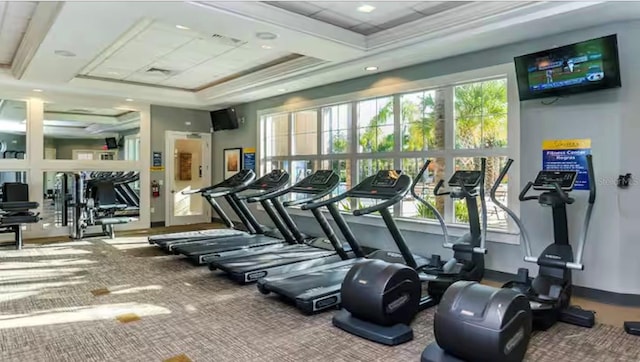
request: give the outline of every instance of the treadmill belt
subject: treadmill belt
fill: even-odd
[[[211,261],[210,264],[216,268],[226,271],[232,271],[238,273],[246,272],[263,269],[267,269],[279,266],[336,255],[335,251],[325,250],[304,245],[287,247],[282,250],[278,250],[273,252],[253,254],[224,259],[217,261]]]
[[[195,245],[187,244],[180,245],[173,248],[176,252],[189,256],[196,256],[208,254],[213,254],[220,251],[236,250],[249,247],[274,244],[283,242],[282,240],[260,235],[258,236],[245,236],[213,239],[204,243]]]
[[[262,281],[262,284],[269,290],[292,299],[295,299],[300,297],[310,290],[319,291],[326,288],[326,292],[339,291],[342,283],[346,275],[352,266],[356,264],[354,259],[353,263],[344,264],[339,267],[321,269],[291,277],[278,279],[271,281],[267,279]]]
[[[231,236],[245,234],[244,232],[238,230],[226,229],[215,229],[213,230],[207,230],[195,231],[176,233],[165,234],[150,236],[148,238],[149,241],[154,243],[164,241],[186,239],[198,238]]]

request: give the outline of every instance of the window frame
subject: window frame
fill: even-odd
[[[401,168],[402,158],[445,158],[445,175],[452,175],[455,166],[454,159],[462,157],[506,157],[516,160],[510,170],[507,203],[519,215],[519,202],[517,197],[519,192],[520,111],[514,64],[510,63],[495,66],[420,80],[404,82],[331,97],[309,100],[273,108],[258,110],[257,114],[259,125],[257,135],[258,153],[256,168],[262,173],[262,166],[265,161],[289,161],[287,171],[291,172],[292,162],[298,160],[311,160],[316,169],[325,161],[347,159],[351,164],[351,182],[358,182],[359,164],[360,160],[378,159],[392,159],[395,168]],[[507,147],[486,149],[455,149],[455,141],[454,88],[459,85],[506,78],[507,82],[508,123],[507,138]],[[401,97],[407,94],[438,89],[445,89],[445,146],[443,150],[417,151],[403,151],[401,129],[402,125],[401,104]],[[292,113],[315,109],[318,117],[317,127],[318,147],[316,155],[284,156],[262,157],[262,134],[264,117],[289,113],[289,130],[292,130]],[[384,97],[393,97],[393,124],[395,137],[393,151],[387,152],[364,153],[358,151],[358,102],[365,101]],[[348,152],[324,154],[322,108],[341,105],[350,104],[351,114]],[[442,234],[438,223],[434,220],[395,216],[401,229],[406,230]],[[488,230],[490,240],[512,244],[519,244],[518,229],[511,219],[507,217],[507,228],[492,228]],[[452,236],[462,235],[468,227],[464,224],[454,223],[453,201],[447,199],[444,216]],[[378,216],[348,218],[349,222],[365,224],[379,225]],[[292,133],[288,132],[289,152],[291,149]],[[292,213],[309,216],[305,212],[292,210]],[[399,215],[400,203],[395,206],[395,215]]]

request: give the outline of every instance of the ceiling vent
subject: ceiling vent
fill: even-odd
[[[224,36],[220,34],[213,34],[210,39],[218,43],[224,44],[230,46],[235,46],[233,47],[240,46],[247,43],[239,39]]]
[[[151,67],[145,71],[145,73],[153,75],[159,75],[170,76],[176,74],[176,72],[171,70],[160,68],[155,67]]]

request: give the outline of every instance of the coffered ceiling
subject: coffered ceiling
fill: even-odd
[[[0,2],[0,97],[9,90],[24,97],[34,96],[33,89],[43,90],[39,95],[57,94],[99,97],[104,99],[205,109],[213,109],[371,74],[365,68],[374,65],[379,72],[579,28],[640,17],[640,3],[625,2],[445,1],[394,1],[348,2],[284,1],[88,2]]]

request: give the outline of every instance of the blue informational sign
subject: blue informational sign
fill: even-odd
[[[154,151],[152,154],[152,167],[161,167],[162,165],[162,152],[158,152]]]
[[[255,157],[256,153],[255,148],[245,148],[243,151],[243,168],[253,170],[255,173],[256,169]]]
[[[589,190],[589,185],[586,156],[591,154],[591,139],[570,139],[568,140],[544,140],[542,146],[543,150],[542,161],[543,170],[573,171],[577,171],[578,175],[574,190]]]

